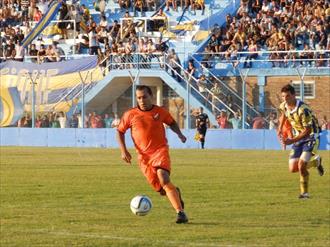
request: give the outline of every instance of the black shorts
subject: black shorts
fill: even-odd
[[[197,128],[198,133],[205,136],[207,129],[208,128]]]

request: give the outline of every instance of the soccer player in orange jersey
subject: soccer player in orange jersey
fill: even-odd
[[[285,140],[289,138],[291,139],[293,138],[292,127],[290,123],[287,119],[283,119],[283,117],[282,115],[279,119],[280,125],[278,128],[278,136],[280,139],[283,151],[284,150],[286,150],[286,145],[281,141],[284,140]]]
[[[170,127],[178,136],[180,140],[184,143],[186,138],[182,133],[176,122],[172,117],[169,112],[161,107],[152,104],[152,92],[149,86],[139,85],[136,88],[136,97],[138,106],[125,112],[121,119],[119,126],[117,128],[117,137],[121,151],[121,157],[126,163],[131,163],[131,155],[127,149],[125,141],[125,132],[131,128],[131,136],[135,145],[136,150],[138,154],[139,165],[142,172],[154,190],[158,192],[162,195],[166,195],[177,213],[176,223],[187,223],[188,219],[184,211],[184,204],[182,200],[180,190],[171,182],[170,177],[171,166],[167,141],[165,134],[164,123]]]

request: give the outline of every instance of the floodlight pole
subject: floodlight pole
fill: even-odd
[[[39,72],[36,72],[36,75],[34,79],[32,77],[31,72],[26,73],[29,75],[31,81],[30,83],[32,87],[32,94],[31,109],[32,114],[31,112],[31,114],[32,126],[30,127],[35,128],[35,85],[36,83],[37,85],[36,80],[39,75]]]
[[[246,78],[248,74],[249,70],[250,69],[247,69],[245,75],[242,74],[241,69],[238,69],[242,80],[242,127],[243,131],[245,129],[246,121]]]
[[[301,101],[304,101],[304,80],[305,74],[307,70],[307,68],[305,67],[302,74],[300,73],[299,68],[296,68],[296,69],[301,81],[300,86],[300,90],[301,98],[300,96]]]
[[[134,78],[131,72],[130,70],[129,72],[132,83],[132,107],[135,107],[136,105],[136,96],[135,98],[136,90],[136,85],[140,84],[139,83],[139,78],[140,70],[139,68],[135,77]]]
[[[188,79],[187,82],[187,113],[186,122],[187,120],[186,125],[188,127],[185,127],[189,130],[191,126],[190,125],[190,120],[191,122],[190,117],[190,97],[191,89],[190,84]]]
[[[86,81],[89,74],[89,72],[88,70],[85,78],[86,79],[83,79],[80,71],[78,73],[80,77],[82,85],[82,95],[81,110],[82,126],[82,128],[85,128],[85,81]]]

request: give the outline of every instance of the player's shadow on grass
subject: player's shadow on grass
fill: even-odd
[[[211,226],[215,226],[220,225],[221,222],[208,222],[194,221],[190,221],[189,220],[188,225],[200,225]]]

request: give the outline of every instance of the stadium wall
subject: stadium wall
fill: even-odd
[[[277,109],[281,102],[282,102],[280,92],[281,88],[285,85],[294,81],[299,81],[301,80],[299,76],[274,76],[261,75],[257,76],[249,76],[246,78],[247,92],[247,99],[249,103],[255,106],[258,110],[269,109]],[[315,82],[315,98],[305,98],[303,101],[310,105],[312,109],[315,113],[318,119],[320,119],[326,116],[328,120],[330,117],[330,82],[329,84],[330,78],[329,76],[314,75],[304,76],[304,81],[310,81]],[[241,78],[237,77],[227,77],[226,82],[240,94],[242,90],[241,82]]]
[[[0,146],[28,146],[51,147],[90,147],[113,148],[119,148],[115,137],[117,129],[72,129],[42,128],[0,128]],[[211,129],[207,131],[206,140],[206,148],[215,149],[238,149],[271,150],[280,150],[281,148],[276,135],[276,131],[272,130],[227,130]],[[199,148],[199,143],[194,140],[196,130],[192,129],[183,131],[188,138],[186,143],[181,143],[175,134],[170,129],[166,129],[169,145],[173,148]],[[330,131],[323,131],[321,135],[320,150],[330,150]],[[129,133],[127,133],[126,141],[128,147],[133,147],[133,143],[129,137]]]

